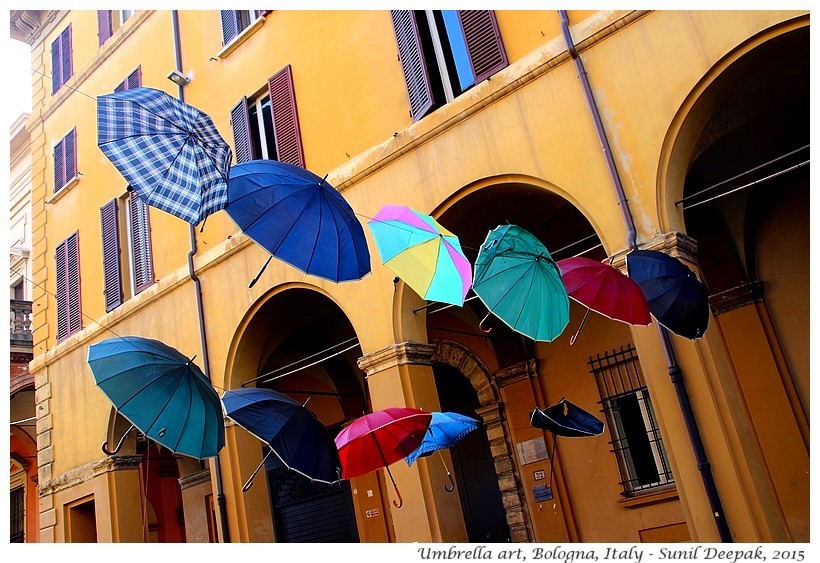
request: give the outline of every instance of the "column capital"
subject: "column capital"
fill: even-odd
[[[367,377],[381,371],[403,364],[422,365],[433,365],[432,358],[436,350],[436,345],[409,341],[391,345],[360,357],[357,362],[360,369],[364,371]]]

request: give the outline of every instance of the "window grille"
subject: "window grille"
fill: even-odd
[[[25,543],[25,487],[21,485],[11,489],[10,495],[11,520],[10,525],[10,543]]]
[[[674,480],[664,447],[648,391],[634,347],[630,345],[589,359],[590,371],[595,377],[598,387],[611,438],[611,444],[617,459],[625,496],[633,496],[638,493],[672,484]]]

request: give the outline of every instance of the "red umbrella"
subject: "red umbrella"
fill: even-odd
[[[403,459],[419,447],[430,424],[432,414],[418,409],[410,408],[386,408],[363,416],[355,420],[337,435],[335,440],[342,466],[342,479],[348,479],[365,474],[385,467],[399,499],[399,503],[393,502],[399,508],[402,504],[402,499],[388,466],[393,463]]]
[[[571,257],[557,262],[561,272],[561,276],[570,298],[587,307],[587,312],[576,333],[571,339],[571,344],[575,341],[591,309],[609,318],[633,325],[647,325],[651,323],[650,309],[645,296],[639,285],[611,265],[581,257]]]

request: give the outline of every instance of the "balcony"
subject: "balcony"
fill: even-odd
[[[10,304],[10,391],[12,396],[19,391],[34,388],[34,381],[28,370],[28,363],[33,359],[32,336],[32,305],[30,301],[17,300],[11,299]]]

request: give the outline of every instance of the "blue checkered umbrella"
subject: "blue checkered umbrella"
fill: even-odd
[[[223,208],[227,203],[227,181],[231,157],[230,147],[220,135],[209,116],[162,91],[145,87],[140,87],[98,97],[98,145],[144,202],[194,224],[198,224],[210,214]]]

